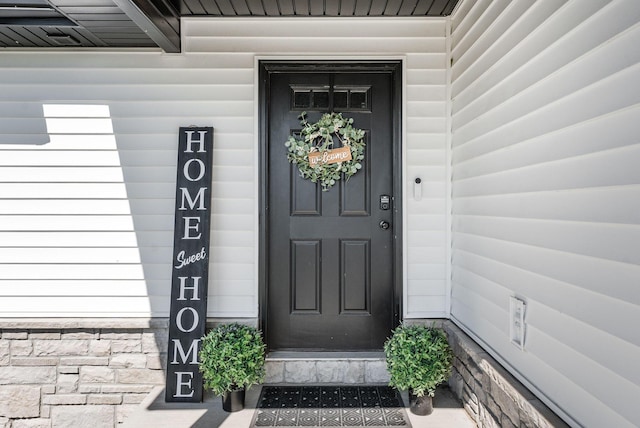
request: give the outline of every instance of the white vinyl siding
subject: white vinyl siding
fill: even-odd
[[[570,1],[481,1],[463,1],[452,19],[452,141],[453,179],[452,318],[506,364],[530,387],[543,393],[546,402],[577,426],[594,427],[608,426],[625,427],[640,426],[637,399],[640,395],[640,334],[637,327],[640,316],[640,144],[640,9],[636,0]],[[517,296],[526,302],[524,352],[511,344],[509,338],[509,296]]]
[[[214,127],[214,150],[209,317],[258,317],[257,251],[258,243],[257,120],[257,59],[404,59],[404,185],[409,191],[405,200],[405,313],[406,317],[448,316],[446,200],[447,88],[446,19],[237,19],[191,18],[182,21],[183,53],[175,55],[151,51],[7,51],[0,54],[0,317],[121,317],[168,316],[170,285],[178,127],[193,125]],[[45,118],[44,106],[87,105],[80,119],[72,111]],[[411,185],[416,176],[423,179],[422,201],[412,200]]]

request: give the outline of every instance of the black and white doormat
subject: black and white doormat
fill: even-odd
[[[318,427],[330,426],[336,427],[386,427],[390,426],[411,427],[402,399],[395,389],[387,386],[264,386],[259,399],[252,427],[272,427],[295,426]]]

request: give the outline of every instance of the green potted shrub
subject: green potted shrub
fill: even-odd
[[[234,323],[221,325],[211,330],[202,340],[199,355],[200,364],[199,369],[203,375],[204,387],[218,395],[222,396],[223,409],[229,412],[243,410],[244,404],[245,390],[251,386],[262,382],[265,374],[265,345],[260,331],[254,327]]]
[[[453,354],[448,342],[446,334],[441,328],[413,325],[401,325],[392,332],[392,336],[384,344],[387,367],[390,374],[390,385],[401,390],[408,390],[410,398],[410,408],[412,413],[420,415],[429,415],[433,410],[432,398],[438,385],[446,381],[450,375],[453,358]]]

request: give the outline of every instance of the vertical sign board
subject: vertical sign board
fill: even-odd
[[[198,352],[200,348],[200,339],[205,334],[207,303],[210,231],[211,194],[213,145],[213,127],[195,128],[179,128],[179,147],[177,172],[174,240],[168,353],[167,358],[167,373],[165,402],[201,402],[203,393],[202,375],[198,372]]]

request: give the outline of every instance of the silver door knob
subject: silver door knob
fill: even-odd
[[[380,220],[379,226],[381,229],[386,230],[390,228],[390,223],[386,221],[382,220],[381,222]]]

